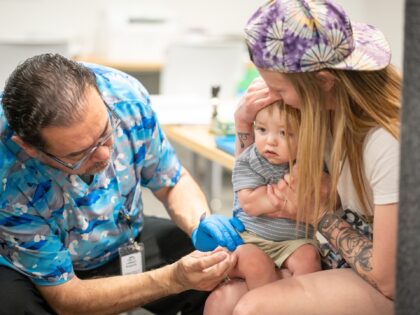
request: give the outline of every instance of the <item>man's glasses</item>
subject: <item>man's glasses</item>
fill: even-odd
[[[119,126],[121,122],[120,118],[118,116],[113,109],[111,109],[105,102],[109,115],[109,123],[111,127],[109,131],[99,139],[96,145],[89,149],[89,151],[84,154],[83,157],[76,162],[72,163],[66,162],[62,160],[56,156],[47,152],[40,150],[44,154],[56,162],[72,170],[78,170],[95,152],[98,148],[102,146],[112,137],[114,132]]]

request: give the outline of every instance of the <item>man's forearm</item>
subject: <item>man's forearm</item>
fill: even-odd
[[[203,213],[210,214],[210,212],[205,195],[191,176],[184,168],[181,173],[181,177],[176,185],[172,188],[162,189],[154,194],[164,203],[164,204],[173,221],[183,230],[189,235],[191,235],[194,228],[199,224],[200,218]]]
[[[181,292],[183,289],[174,278],[174,265],[169,265],[162,268],[139,274],[87,280],[82,280],[75,278],[62,285],[45,287],[46,286],[38,286],[39,290],[56,312],[60,314],[117,314],[138,307],[165,296]]]
[[[319,223],[318,228],[320,232],[341,255],[351,266],[358,274],[376,288],[378,288],[373,271],[373,242],[366,237],[360,234],[357,230],[353,229],[350,225],[336,214],[326,214]]]

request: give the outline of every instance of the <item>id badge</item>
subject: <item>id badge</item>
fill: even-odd
[[[121,246],[118,250],[120,259],[121,273],[122,275],[135,274],[143,272],[145,268],[145,264],[144,247],[143,243],[132,242]]]

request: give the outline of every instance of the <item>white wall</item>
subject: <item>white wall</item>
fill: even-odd
[[[241,35],[246,21],[258,5],[264,3],[264,0],[138,0],[0,0],[0,38],[19,37],[23,38],[42,37],[64,37],[71,38],[73,43],[72,50],[84,53],[94,52],[97,46],[98,26],[103,18],[103,10],[108,2],[136,6],[138,10],[147,14],[154,14],[154,12],[163,12],[168,15],[172,16],[177,25],[177,29],[182,33],[191,28],[198,28],[207,30],[209,34],[234,34]],[[400,68],[402,64],[402,52],[404,0],[337,0],[347,11],[352,19],[362,22],[366,22],[380,27],[390,42],[393,53],[393,62]]]
[[[366,2],[365,0],[368,14],[366,21],[376,26],[383,31],[391,45],[393,55],[392,56],[392,62],[402,70],[403,66],[403,54],[404,32],[404,24],[405,2],[404,0],[370,0]]]
[[[97,42],[98,28],[102,23],[104,10],[108,3],[131,6],[135,6],[137,11],[146,15],[153,15],[162,12],[168,16],[172,16],[177,25],[177,29],[182,33],[192,29],[200,29],[207,30],[209,34],[240,34],[247,19],[255,8],[264,1],[258,0],[214,0],[210,1],[178,0],[88,0],[0,0],[0,38],[38,38],[63,37],[70,38],[74,44],[73,49],[89,53],[95,51]]]

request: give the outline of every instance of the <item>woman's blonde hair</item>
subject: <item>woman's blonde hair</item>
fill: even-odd
[[[315,222],[326,208],[331,211],[336,208],[338,199],[337,194],[337,185],[342,166],[347,158],[357,194],[362,204],[365,215],[372,213],[373,205],[367,196],[363,162],[363,143],[367,134],[372,128],[381,127],[398,139],[399,135],[401,79],[399,74],[392,65],[381,70],[368,72],[364,71],[322,70],[330,72],[334,81],[333,91],[336,103],[334,112],[327,109],[325,95],[318,72],[296,73],[287,75],[299,95],[301,104],[301,122],[298,145],[298,178],[305,178],[298,183],[298,196],[299,206],[298,221]],[[329,158],[329,171],[331,178],[331,187],[327,204],[321,204],[321,184],[324,167],[327,138],[332,133],[331,154]]]

